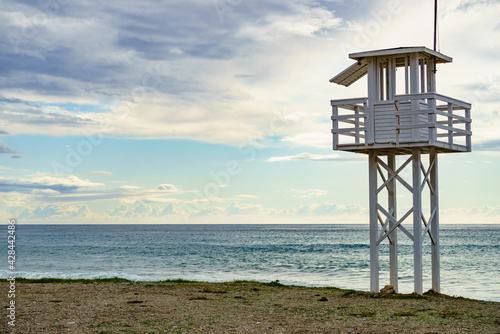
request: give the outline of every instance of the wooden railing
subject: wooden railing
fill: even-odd
[[[466,151],[471,151],[471,118],[470,114],[471,104],[436,93],[420,93],[414,94],[396,95],[393,101],[381,101],[373,106],[376,111],[382,107],[384,112],[394,118],[394,124],[386,116],[382,116],[384,123],[380,123],[379,118],[370,110],[367,98],[360,98],[337,100],[332,100],[332,122],[333,148],[337,150],[339,145],[351,145],[368,147],[374,144],[378,145],[390,142],[390,145],[416,142],[445,148],[453,150]],[[384,143],[380,140],[382,132],[376,131],[383,131]],[[394,136],[388,135],[391,131],[394,131]]]
[[[353,144],[364,145],[368,130],[366,126],[367,122],[366,120],[367,116],[367,98],[353,98],[355,99],[331,100],[332,110],[332,118],[333,149],[336,150],[339,144],[339,135],[350,137],[354,139]]]
[[[436,93],[421,93],[416,94],[397,95],[395,98],[395,103],[408,102],[412,102],[412,106],[417,106],[410,111],[398,113],[401,115],[405,114],[422,115],[427,114],[427,122],[420,122],[416,124],[396,127],[400,129],[407,128],[428,128],[429,144],[436,146],[446,145],[451,148],[458,146],[463,150],[471,152],[471,116],[470,112],[471,108],[471,104]],[[424,103],[427,107],[421,109],[421,103]],[[462,141],[457,142],[456,138],[463,137]]]

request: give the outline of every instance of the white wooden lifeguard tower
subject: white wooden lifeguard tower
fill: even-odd
[[[422,244],[427,235],[431,238],[432,290],[440,293],[439,218],[438,193],[438,153],[471,152],[471,104],[436,93],[435,74],[436,64],[452,62],[452,58],[424,47],[401,47],[397,48],[354,53],[348,56],[356,62],[329,81],[347,87],[367,74],[368,84],[368,97],[337,100],[332,100],[332,121],[333,149],[369,155],[370,269],[370,291],[379,292],[379,244],[387,238],[389,242],[390,284],[398,291],[397,229],[401,231],[413,241],[414,261],[414,293],[423,294],[422,261]],[[412,203],[403,215],[399,218],[396,191],[397,181],[410,192]],[[425,188],[429,191],[430,206],[424,213],[422,199]],[[402,172],[407,166],[411,166],[412,180],[405,180]],[[406,229],[402,223],[412,216],[412,229]],[[405,161],[398,166],[396,156],[411,155],[399,161]],[[387,205],[379,201],[387,199]]]

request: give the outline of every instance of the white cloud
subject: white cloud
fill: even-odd
[[[97,175],[106,176],[111,176],[112,174],[111,172],[102,170],[96,170],[94,171],[88,171],[87,174]]]
[[[178,190],[174,185],[168,184],[160,184],[156,189],[163,192],[178,192]]]
[[[325,195],[327,193],[325,190],[317,189],[308,189],[304,190],[296,189],[291,189],[290,192],[291,192],[293,197],[305,197],[303,198],[312,197],[316,197]]]
[[[54,176],[49,174],[37,173],[34,177],[28,178],[22,178],[18,180],[13,180],[1,177],[0,178],[1,192],[21,192],[30,193],[36,190],[52,190],[63,193],[70,192],[80,189],[102,186],[104,184],[88,181],[90,180],[83,180],[74,175],[60,176]]]
[[[290,136],[283,137],[283,141],[301,145],[317,147],[328,148],[332,147],[332,139],[331,134],[327,133],[312,132],[302,133]]]
[[[248,194],[242,194],[235,196],[238,198],[256,199],[257,197],[258,196]]]
[[[327,216],[352,215],[361,215],[366,214],[367,210],[358,205],[341,205],[333,203],[323,202],[321,203],[311,204],[300,207],[297,211],[298,215]]]
[[[267,160],[269,162],[292,161],[300,161],[304,160],[317,161],[356,161],[361,160],[356,157],[350,157],[341,155],[336,153],[332,154],[325,155],[315,154],[305,152],[300,154],[296,155],[276,157],[272,157]]]

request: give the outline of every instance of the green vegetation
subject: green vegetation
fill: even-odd
[[[96,283],[134,283],[134,281],[118,277],[107,278],[85,279],[74,279],[52,278],[48,278],[30,279],[19,277],[16,278],[16,282],[23,283],[81,283],[85,284]]]

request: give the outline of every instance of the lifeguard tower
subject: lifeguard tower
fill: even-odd
[[[471,152],[471,104],[436,93],[436,64],[451,63],[452,58],[425,47],[403,47],[354,53],[348,56],[356,62],[329,81],[348,87],[367,74],[368,84],[367,97],[331,101],[332,118],[333,149],[369,155],[370,269],[370,291],[379,292],[379,245],[387,238],[389,242],[390,284],[398,291],[398,281],[397,230],[401,231],[412,240],[414,255],[414,293],[423,294],[422,259],[422,244],[427,235],[431,238],[432,290],[440,293],[439,216],[438,191],[438,153]],[[396,191],[397,182],[408,191],[413,203],[403,215],[399,218]],[[423,191],[429,191],[430,206],[423,212]],[[403,170],[411,165],[411,180],[405,180]],[[412,217],[412,228],[408,229],[402,224]],[[410,156],[397,159],[404,162],[397,166],[396,156]],[[381,198],[388,201],[386,205],[380,202]]]

